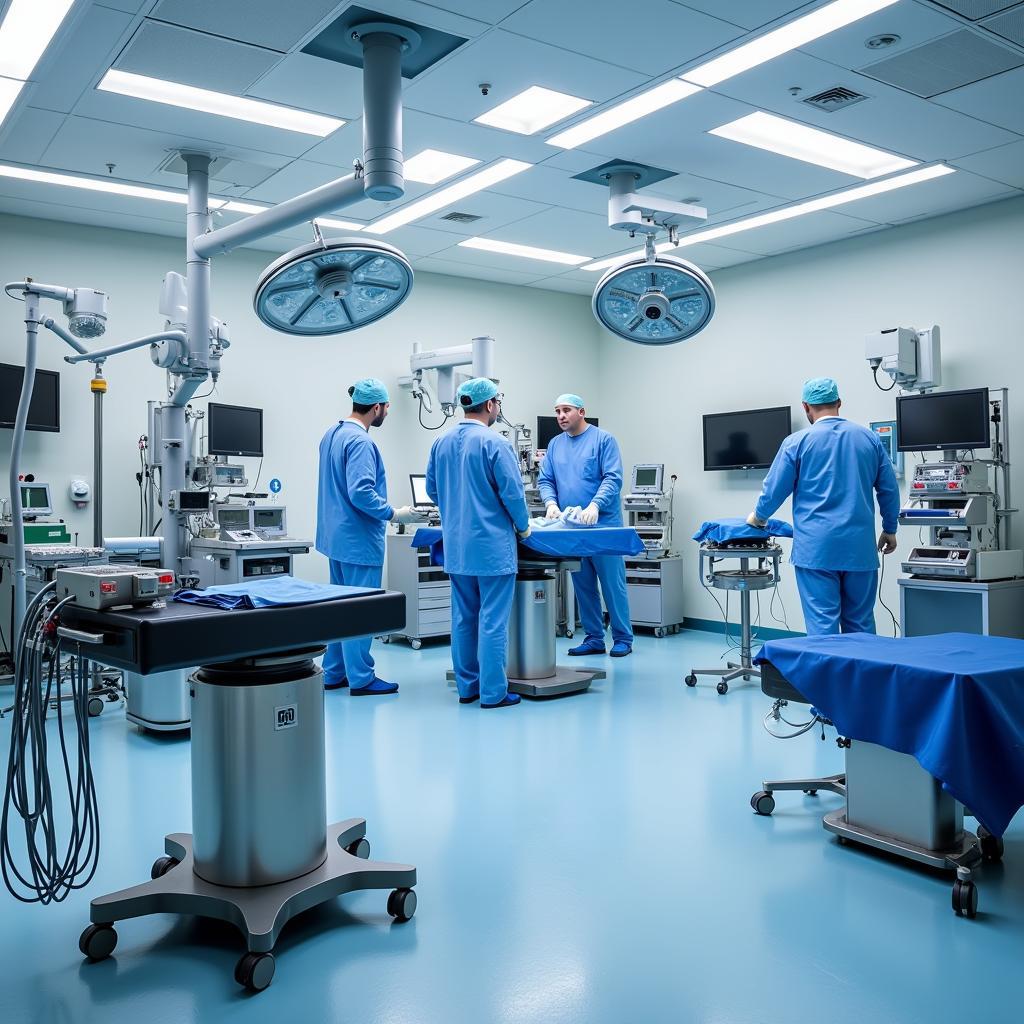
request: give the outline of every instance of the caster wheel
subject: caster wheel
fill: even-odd
[[[770,816],[775,808],[775,801],[773,795],[766,791],[760,791],[752,795],[750,802],[753,809],[758,815],[765,816]]]
[[[256,953],[246,952],[237,962],[234,972],[234,976],[237,983],[253,992],[261,992],[269,986],[274,976],[275,970],[275,960],[272,953]]]
[[[414,890],[407,888],[402,888],[391,891],[387,903],[387,912],[399,922],[405,922],[413,918],[417,905],[417,897]]]
[[[109,703],[116,703],[120,698],[119,694],[113,692],[106,694],[106,701]]]
[[[984,861],[988,863],[996,863],[1002,860],[1004,851],[1003,838],[993,836],[984,826],[979,826],[977,832],[981,854]]]
[[[818,790],[814,789],[808,789],[803,791],[805,795],[811,796],[815,796],[818,794]]]
[[[111,924],[90,924],[82,933],[79,940],[79,946],[81,953],[91,961],[100,961],[110,956],[116,946],[117,940],[117,933]]]
[[[666,636],[666,629],[659,627],[654,629],[654,635],[658,638],[662,638]]]
[[[416,651],[420,650],[422,646],[422,642],[418,639],[410,639],[410,645],[411,649]]]
[[[969,880],[964,881],[957,878],[952,889],[952,907],[958,917],[964,916],[970,919],[976,918],[978,899],[977,888],[973,882]]]
[[[151,868],[151,879],[157,879],[168,873],[169,871],[180,863],[177,859],[169,856],[163,856],[155,860]]]
[[[391,642],[390,637],[386,635],[379,638],[382,644],[388,644]]]
[[[689,687],[695,687],[697,680],[696,674],[691,673],[686,676],[684,680],[685,684]]]
[[[354,841],[345,847],[345,850],[351,855],[360,859],[369,859],[371,847],[369,841],[364,837]]]
[[[92,697],[88,700],[87,707],[87,712],[89,717],[97,717],[103,713],[104,703],[103,699],[99,697]]]
[[[725,695],[728,691],[729,688],[727,683],[723,681],[718,683],[716,688],[718,693],[721,695]]]
[[[573,639],[574,637],[574,632],[571,630],[567,630],[564,635],[568,639]]]

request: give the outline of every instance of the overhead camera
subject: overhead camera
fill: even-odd
[[[479,88],[481,93],[484,97],[488,96],[491,89],[491,83],[480,83]]]
[[[659,290],[652,290],[643,294],[637,302],[637,313],[649,321],[658,321],[668,314],[670,308],[670,304],[665,294]]]

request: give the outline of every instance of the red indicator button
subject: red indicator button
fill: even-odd
[[[165,573],[159,575],[158,579],[160,584],[172,584],[174,579],[173,574],[169,573]]]
[[[117,591],[117,583],[113,581],[109,582],[100,582],[100,592],[105,594],[114,593]]]

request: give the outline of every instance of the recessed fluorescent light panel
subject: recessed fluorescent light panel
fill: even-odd
[[[589,257],[579,256],[564,252],[498,241],[479,237],[475,237],[460,242],[458,246],[496,253],[573,266],[577,266],[588,261]]]
[[[633,97],[562,132],[547,140],[548,144],[567,149],[575,148],[626,124],[630,123],[700,91],[700,87],[678,79],[672,79]]]
[[[656,248],[659,253],[713,240],[811,213],[828,209],[954,173],[955,169],[941,164],[936,164],[880,181],[852,187],[814,199],[726,224],[699,231],[681,238],[676,246],[667,242],[659,244]],[[632,253],[608,258],[585,265],[581,269],[589,271],[600,271],[623,262],[637,254]]]
[[[712,130],[709,134],[866,179],[873,178],[915,166],[917,162],[780,117],[759,111]]]
[[[325,137],[344,125],[345,121],[274,104],[230,95],[112,69],[106,74],[97,87],[99,90],[269,126],[321,137]]]
[[[187,204],[187,195],[183,192],[178,192],[102,179],[89,178],[6,165],[0,165],[0,177],[71,187],[104,193],[182,204]]]
[[[431,185],[436,184],[481,162],[477,159],[461,156],[431,149],[427,149],[404,161],[404,176],[407,181]]]
[[[366,231],[377,234],[383,234],[442,209],[467,196],[487,188],[533,166],[529,163],[511,159],[503,159],[494,164],[428,196],[406,205],[366,227]]]
[[[533,86],[476,118],[476,123],[499,128],[525,135],[533,134],[591,105],[591,101],[538,86]]]
[[[707,88],[795,49],[894,4],[898,0],[833,0],[835,1],[684,73],[679,77]]]
[[[0,78],[0,124],[2,124],[7,115],[13,107],[19,95],[24,84],[23,82],[5,78]]]
[[[0,76],[24,81],[30,78],[35,66],[56,33],[75,0],[12,0],[0,25]]]

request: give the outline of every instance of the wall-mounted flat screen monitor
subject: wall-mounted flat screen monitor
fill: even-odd
[[[207,425],[208,451],[209,455],[263,457],[263,409],[215,403],[209,403],[207,410]]]
[[[60,431],[60,374],[55,371],[36,369],[26,428],[30,430],[56,432]],[[0,362],[0,427],[13,428],[19,403],[24,376],[24,367]]]
[[[990,419],[989,392],[986,388],[897,396],[896,414],[898,447],[899,451],[922,451],[966,449],[984,449],[990,447]]]
[[[762,469],[770,466],[784,439],[792,432],[790,406],[703,415],[704,470]]]
[[[562,433],[555,416],[537,416],[537,431],[535,437],[537,450],[546,450],[551,439]],[[593,426],[599,426],[599,419],[588,414],[586,417],[587,423]]]

